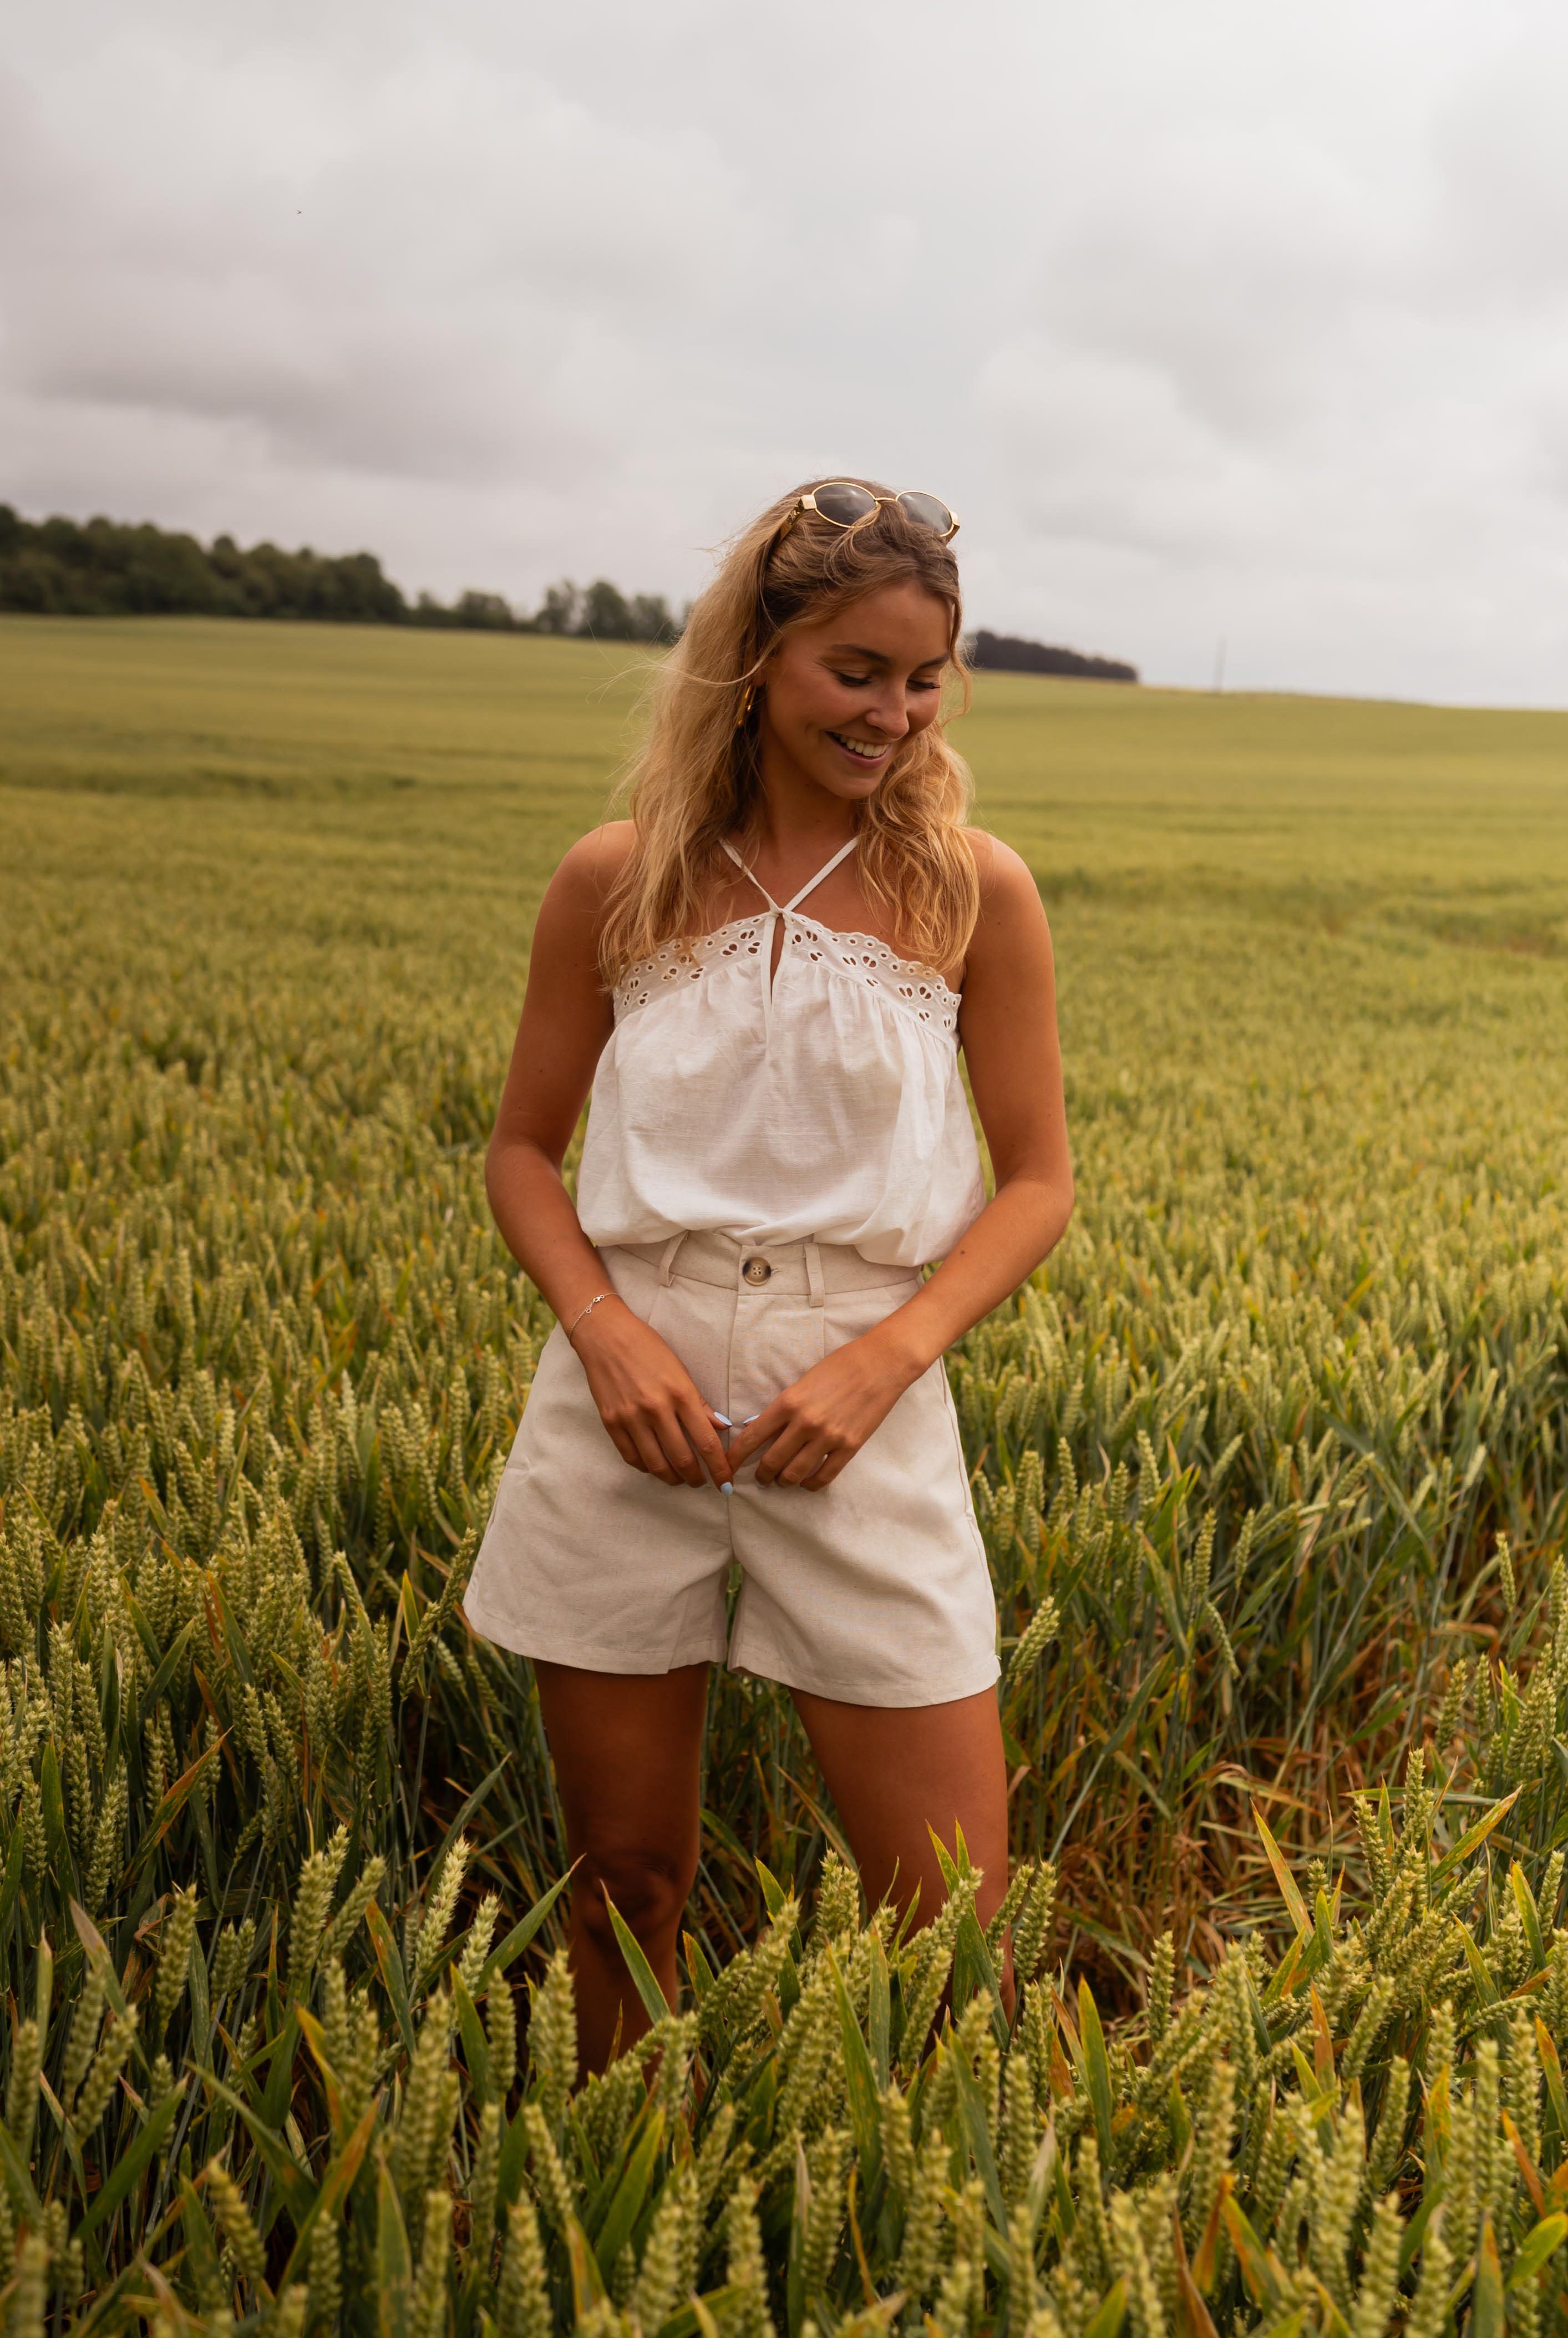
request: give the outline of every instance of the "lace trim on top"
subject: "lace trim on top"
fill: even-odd
[[[919,1021],[956,1033],[960,998],[933,968],[898,958],[884,942],[867,935],[805,926],[792,915],[785,934],[785,952],[802,951],[811,962],[826,962],[871,988],[883,990]],[[625,972],[612,993],[616,1020],[645,1006],[669,985],[701,979],[710,963],[717,959],[761,956],[764,931],[772,925],[773,911],[738,920],[703,936],[668,944]]]

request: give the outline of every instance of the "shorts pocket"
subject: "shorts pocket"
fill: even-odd
[[[828,1292],[821,1313],[825,1316],[824,1348],[826,1353],[873,1330],[900,1306],[906,1302],[921,1287],[919,1275],[913,1274],[867,1289]]]
[[[668,1310],[671,1288],[661,1281],[656,1267],[622,1248],[606,1247],[600,1253],[614,1292],[640,1320],[656,1331],[660,1329],[658,1319],[662,1309]]]
[[[705,1401],[723,1403],[710,1393],[715,1364],[724,1344],[721,1329],[733,1305],[732,1294],[681,1277],[678,1265],[670,1282],[662,1281],[657,1266],[626,1251],[608,1247],[601,1253],[617,1292],[639,1319],[660,1337],[688,1370]]]

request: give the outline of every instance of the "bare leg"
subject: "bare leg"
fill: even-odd
[[[534,1667],[572,1858],[579,1862],[572,1892],[570,1937],[583,2070],[603,2070],[610,2057],[619,2022],[622,2046],[651,2026],[615,1940],[605,1902],[607,1894],[642,1949],[671,2006],[678,2002],[676,1951],[680,1925],[698,1862],[700,1760],[709,1667],[704,1662],[660,1675],[612,1675],[536,1660]]]
[[[974,1863],[985,1871],[976,1906],[983,1927],[1004,1898],[1008,1878],[1006,1781],[996,1695],[990,1688],[964,1699],[919,1708],[859,1707],[798,1690],[791,1692],[854,1852],[870,1906],[890,1894],[902,1911],[919,1887],[919,1917],[928,1922],[943,1903],[946,1893],[927,1827],[951,1850],[956,1825],[961,1826]],[[1010,1956],[1002,1978],[1006,2010],[1013,2012]]]

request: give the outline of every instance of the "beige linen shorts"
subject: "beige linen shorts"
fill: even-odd
[[[520,1654],[600,1672],[645,1675],[710,1659],[842,1702],[896,1708],[946,1702],[985,1689],[998,1676],[994,1597],[944,1364],[934,1362],[825,1491],[756,1483],[754,1461],[741,1468],[730,1497],[710,1485],[669,1487],[622,1461],[600,1420],[580,1361],[558,1326],[544,1346],[464,1604],[478,1634]],[[739,1426],[831,1351],[871,1329],[919,1287],[916,1272],[871,1263],[850,1249],[799,1242],[766,1248],[702,1233],[660,1246],[606,1247],[600,1255],[617,1292],[681,1357],[705,1401]],[[731,1629],[727,1632],[727,1586],[735,1563],[742,1577]]]

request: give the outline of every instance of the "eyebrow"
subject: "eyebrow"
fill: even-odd
[[[884,653],[865,646],[848,643],[829,644],[829,653],[836,655],[850,655],[881,666],[889,666],[894,662]],[[913,671],[918,671],[926,665],[946,663],[947,653],[944,651],[927,659],[917,662]]]

